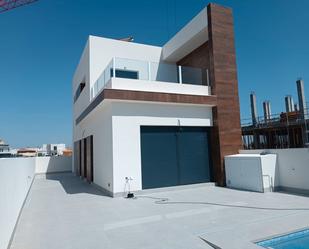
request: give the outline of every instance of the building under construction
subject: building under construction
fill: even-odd
[[[242,120],[242,134],[243,144],[245,149],[265,149],[288,148],[297,148],[308,147],[309,136],[309,118],[306,100],[305,101],[304,82],[302,79],[296,81],[298,97],[298,104],[294,104],[291,94],[285,97],[285,105],[286,111],[279,114],[271,114],[271,108],[270,101],[263,101],[263,109],[264,115],[261,117],[258,116],[256,102],[256,96],[254,92],[250,94],[251,112],[252,116],[250,120]]]

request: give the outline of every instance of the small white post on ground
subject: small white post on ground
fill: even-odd
[[[128,186],[127,198],[134,198],[134,194],[132,193],[131,192],[131,188],[130,184],[133,179],[132,177],[125,177],[125,182],[126,180],[125,186]]]

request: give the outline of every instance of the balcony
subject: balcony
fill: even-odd
[[[195,67],[181,66],[163,62],[153,62],[136,60],[121,58],[113,58],[99,77],[98,79],[92,87],[91,92],[92,98],[96,97],[104,88],[115,88],[126,89],[127,86],[129,90],[158,91],[168,92],[183,93],[205,95],[209,95],[209,78],[208,69],[204,69]],[[176,84],[183,85],[178,90],[175,88]],[[111,80],[118,78],[117,83]],[[126,87],[123,86],[126,82]]]

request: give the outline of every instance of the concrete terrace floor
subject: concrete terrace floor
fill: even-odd
[[[155,249],[193,249],[222,248],[226,249],[259,248],[252,241],[288,232],[309,226],[309,198],[281,193],[268,193],[264,194],[234,190],[212,186],[195,186],[184,189],[180,188],[172,190],[167,189],[163,191],[150,194],[143,193],[137,199],[113,198],[105,196],[98,190],[71,174],[67,173],[36,177],[25,204],[12,241],[11,249],[95,249],[99,248],[110,249],[138,248]],[[211,247],[206,241],[213,243],[218,247]],[[159,201],[161,197],[170,199],[167,201]]]

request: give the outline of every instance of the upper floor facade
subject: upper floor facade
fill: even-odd
[[[207,9],[205,8],[162,47],[148,45],[93,36],[89,36],[88,40],[73,78],[74,120],[87,108],[104,89],[113,89],[134,91],[192,95],[203,96],[211,96],[209,72],[209,68],[204,64],[191,65],[191,63],[187,63],[186,58],[191,52],[203,46],[208,41],[207,20]]]

